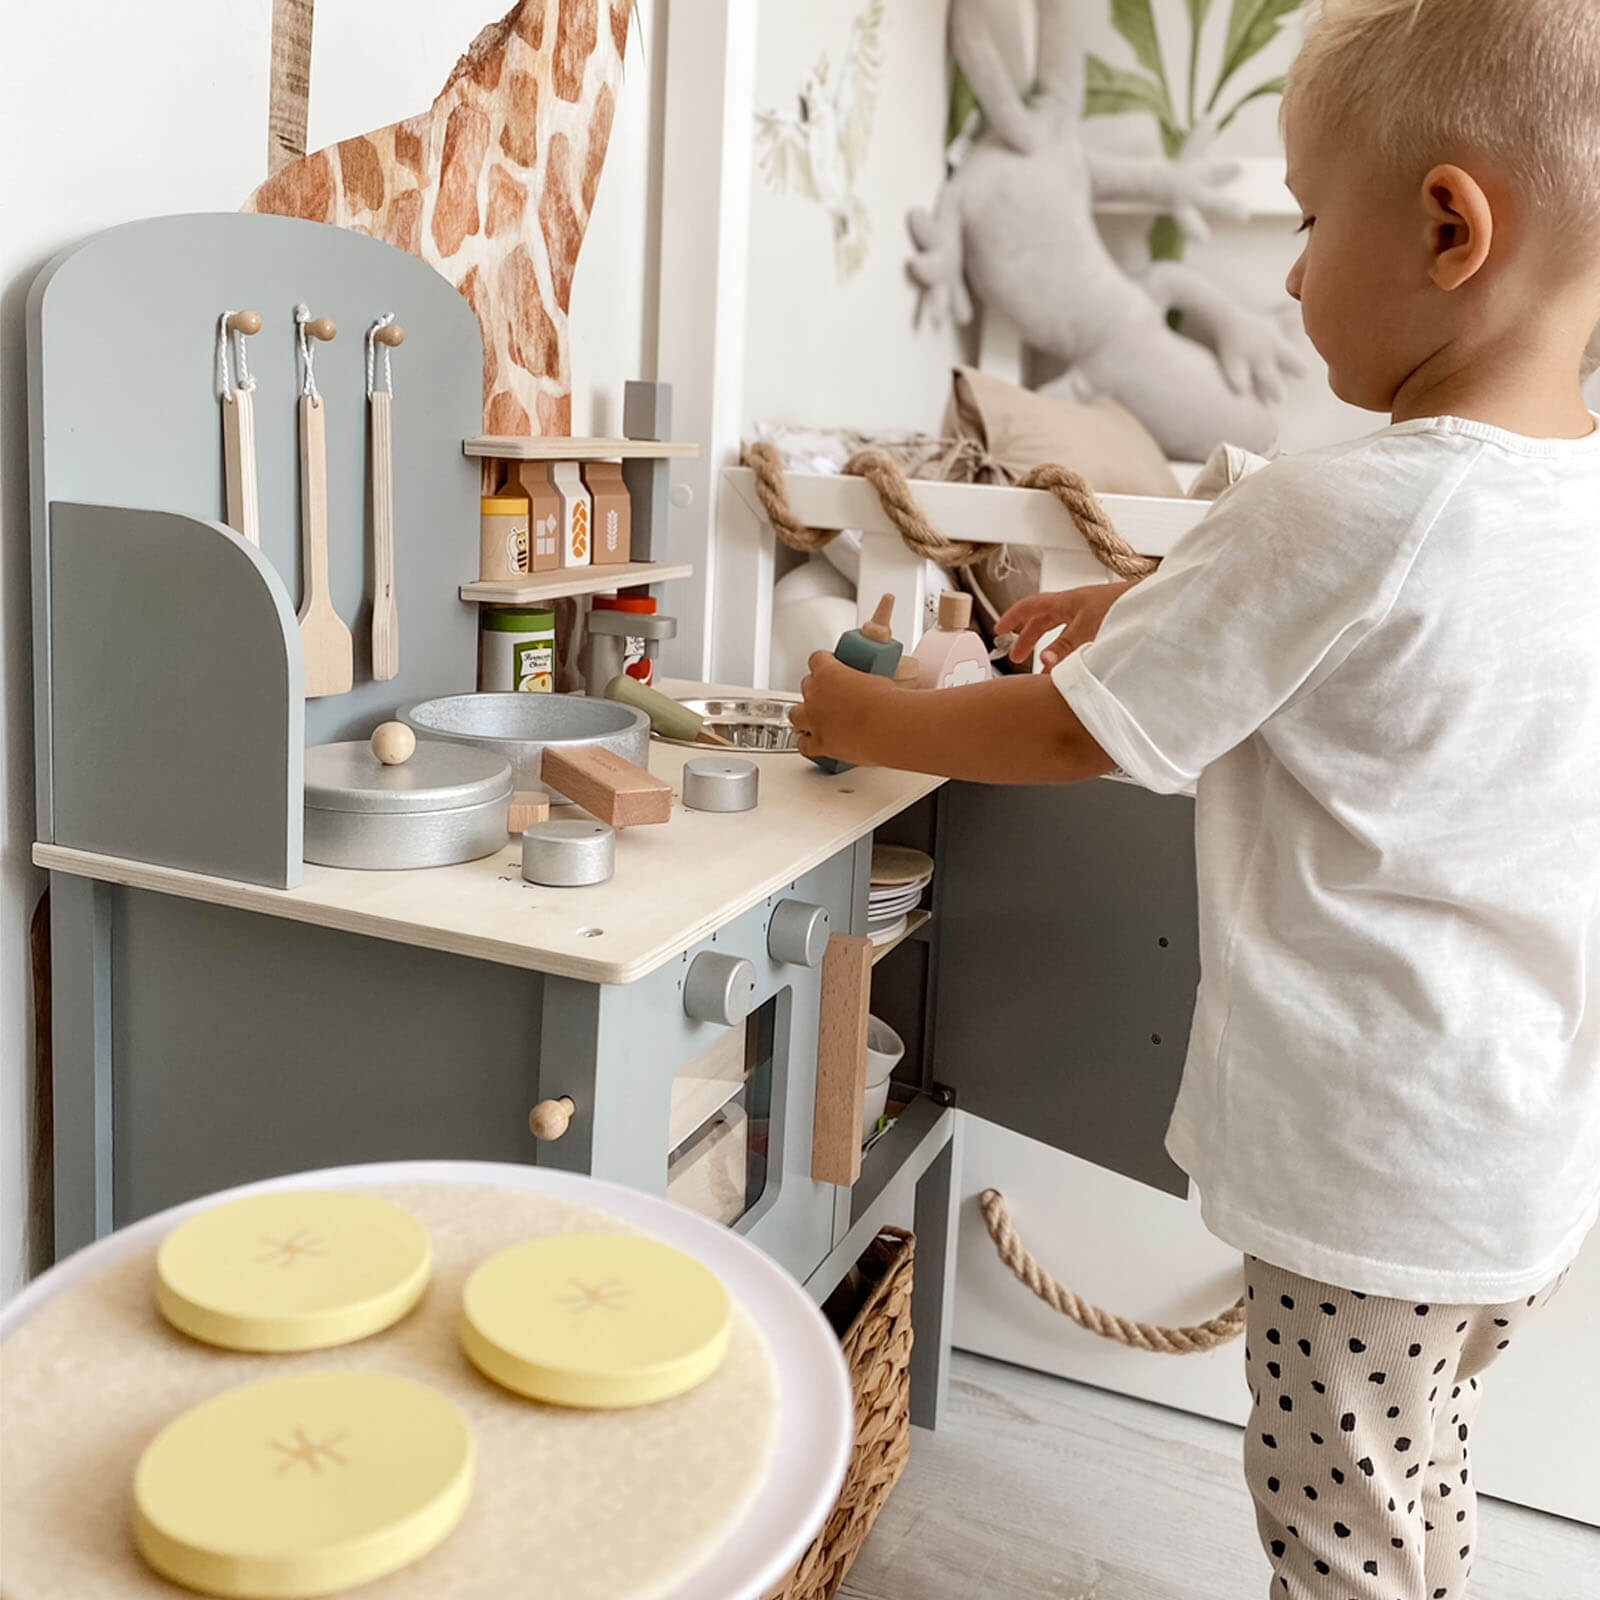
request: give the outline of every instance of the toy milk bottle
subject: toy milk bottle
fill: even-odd
[[[561,565],[559,536],[562,514],[562,499],[551,480],[549,463],[544,462],[521,462],[516,471],[516,481],[528,498],[530,554],[528,572],[544,572],[554,570]]]
[[[551,479],[561,500],[561,519],[558,536],[561,567],[579,567],[592,565],[592,501],[588,490],[584,487],[578,464],[574,462],[557,462],[552,470]]]
[[[903,646],[892,637],[891,628],[894,604],[893,595],[883,595],[871,620],[841,636],[835,650],[836,657],[846,665],[862,672],[893,678],[900,665]],[[840,762],[828,757],[808,757],[825,772],[836,774],[850,769],[853,764]]]
[[[971,630],[972,596],[966,593],[946,592],[940,596],[937,627],[926,633],[916,648],[913,658],[920,669],[919,687],[941,689],[985,681],[994,675],[988,654],[979,635]]]
[[[480,581],[502,581],[516,579],[530,571],[529,504],[527,497],[513,479],[492,494],[483,495],[481,502]]]
[[[621,464],[617,462],[600,461],[586,463],[581,472],[592,499],[593,563],[599,565],[625,564],[631,560],[631,498],[623,480]]]

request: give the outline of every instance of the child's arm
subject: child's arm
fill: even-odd
[[[827,652],[812,656],[809,675],[802,687],[805,701],[790,714],[805,754],[971,781],[1001,784],[1063,784],[1110,773],[1116,765],[1091,737],[1048,676],[1017,676],[954,689],[931,691],[910,690],[847,667]]]

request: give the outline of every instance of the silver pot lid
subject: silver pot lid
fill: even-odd
[[[375,813],[425,813],[493,803],[508,798],[513,788],[512,769],[504,759],[480,747],[437,740],[419,740],[412,756],[400,765],[382,765],[366,741],[332,743],[308,748],[305,755],[305,800],[308,807],[333,811]]]

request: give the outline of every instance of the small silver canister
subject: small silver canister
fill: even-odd
[[[530,883],[555,887],[578,887],[606,882],[614,873],[615,831],[609,826],[591,819],[573,819],[534,823],[522,835],[523,878]]]
[[[349,868],[395,870],[449,865],[494,853],[504,845],[506,815],[513,787],[510,763],[477,747],[420,739],[410,759],[396,765],[381,764],[366,741],[318,745],[306,751],[304,856],[307,862]]]
[[[684,806],[696,811],[726,813],[747,811],[758,805],[759,773],[755,763],[744,758],[717,756],[692,759],[685,763],[682,775],[682,797]]]

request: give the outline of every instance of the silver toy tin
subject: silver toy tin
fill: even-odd
[[[539,822],[529,827],[522,836],[522,874],[527,882],[554,887],[577,887],[605,882],[614,874],[615,832],[610,826],[589,818]]]
[[[697,811],[723,813],[749,811],[757,806],[759,790],[759,772],[755,763],[746,759],[723,756],[707,756],[686,761],[682,773],[682,800],[685,807]]]
[[[649,718],[634,708],[606,700],[566,695],[507,692],[451,694],[402,706],[397,715],[423,739],[449,741],[478,746],[511,762],[516,790],[545,790],[554,804],[568,803],[567,798],[544,784],[540,775],[544,747],[603,747],[638,765],[647,766],[650,732]]]
[[[503,846],[513,778],[509,762],[488,752],[441,741],[420,740],[408,761],[392,766],[380,763],[365,740],[321,745],[306,750],[304,855],[307,862],[347,868],[397,870],[448,865],[489,855]]]

